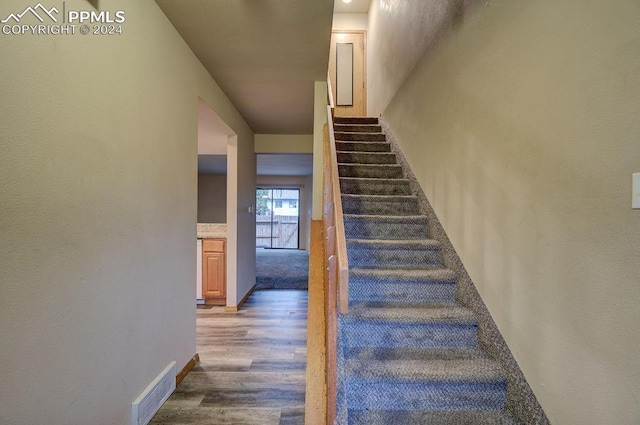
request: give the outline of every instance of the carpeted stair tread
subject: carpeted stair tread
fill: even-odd
[[[466,359],[472,359],[486,357],[481,351],[476,348],[388,348],[370,347],[368,348],[354,347],[345,348],[344,353],[345,359],[363,361],[406,360],[421,360],[425,361],[429,360]]]
[[[372,322],[379,322],[383,321],[399,323],[424,324],[444,324],[469,325],[473,326],[477,325],[477,320],[471,310],[458,304],[414,304],[392,303],[381,303],[363,302],[361,303],[356,303],[350,307],[349,315],[344,318],[346,322],[358,320],[364,320]]]
[[[449,269],[441,268],[412,270],[408,269],[352,268],[349,273],[349,295],[350,305],[365,301],[376,302],[410,302],[433,303],[455,303],[456,291],[456,274]]]
[[[424,239],[417,239],[413,240],[407,239],[390,240],[386,239],[347,239],[347,254],[350,267],[367,268],[408,269],[437,268],[441,267],[440,243],[436,240]]]
[[[343,132],[355,132],[376,133],[381,133],[383,128],[378,124],[334,124],[334,131]]]
[[[385,249],[413,249],[417,250],[426,249],[436,249],[440,247],[440,242],[433,239],[423,239],[413,240],[407,239],[399,240],[377,239],[357,239],[347,238],[347,246],[355,248],[360,247],[368,247]]]
[[[396,215],[411,216],[419,214],[419,207],[417,197],[410,195],[370,195],[348,194],[343,194],[341,197],[343,213],[350,214],[381,215]]]
[[[395,269],[373,268],[350,268],[349,273],[350,279],[366,279],[387,280],[391,282],[416,281],[420,281],[445,284],[452,284],[456,282],[456,274],[451,270],[446,268],[426,269]]]
[[[337,116],[333,118],[334,123],[339,125],[342,124],[373,125],[379,124],[378,118],[374,117],[337,117]]]
[[[369,220],[387,223],[392,223],[396,222],[406,224],[427,224],[429,218],[425,215],[409,215],[401,216],[387,215],[365,214],[343,214],[344,218],[359,220]]]
[[[477,348],[477,322],[473,322],[465,312],[458,312],[460,317],[454,317],[454,311],[449,311],[446,318],[440,315],[423,311],[407,312],[402,313],[399,308],[377,308],[367,312],[363,311],[356,315],[349,314],[338,321],[341,328],[341,344],[343,349],[354,348]]]
[[[346,177],[340,177],[340,187],[343,194],[379,195],[401,195],[406,196],[411,195],[410,185],[408,180],[404,179],[378,179],[368,178]]]
[[[349,375],[355,375],[361,378],[368,378],[391,379],[412,382],[420,381],[435,382],[470,382],[474,383],[487,382],[504,382],[506,378],[501,366],[495,361],[486,357],[460,359],[454,357],[447,359],[435,359],[415,360],[399,359],[377,360],[369,360],[365,362],[357,360],[346,360],[345,373]]]
[[[387,152],[372,152],[350,151],[337,151],[337,159],[339,163],[369,164],[396,164],[396,157],[395,153]]]
[[[334,136],[336,141],[363,141],[374,142],[372,141],[385,142],[386,140],[386,135],[383,133],[374,133],[352,132],[344,132],[334,131]]]
[[[391,152],[391,147],[390,143],[386,142],[377,142],[355,141],[336,141],[336,148],[338,151],[363,152]]]
[[[342,194],[340,197],[350,199],[365,199],[380,202],[391,201],[396,202],[400,202],[408,200],[414,200],[418,198],[414,195],[379,195],[357,194]]]
[[[418,410],[395,410],[349,409],[349,425],[452,425],[518,425],[518,423],[505,413],[497,410],[470,410],[448,411]]]
[[[360,164],[338,163],[339,177],[351,177],[368,178],[387,179],[402,178],[404,177],[403,173],[402,166],[397,164]]]
[[[497,380],[485,382],[481,381],[437,381],[431,382],[427,380],[419,381],[367,378],[359,378],[348,374],[345,378],[345,389],[350,394],[347,403],[347,409],[419,410],[448,411],[469,410],[473,409],[482,410],[502,410],[505,406],[505,394],[506,382]]]
[[[427,226],[428,222],[428,217],[424,215],[404,215],[400,216],[396,215],[366,214],[343,214],[344,220],[370,221],[380,225],[385,224],[400,224],[407,225],[414,224]]]
[[[344,214],[345,234],[347,238],[358,239],[424,239],[428,237],[428,220],[426,216],[420,216],[408,215],[404,216],[386,215],[374,215]]]

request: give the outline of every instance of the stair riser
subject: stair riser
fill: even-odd
[[[362,320],[352,320],[344,329],[344,347],[363,348],[475,348],[477,343],[477,327],[473,325],[439,324],[409,324],[390,321],[380,322],[374,322]]]
[[[399,201],[394,199],[387,201],[382,201],[378,198],[358,198],[343,196],[342,199],[343,214],[388,215],[419,215],[419,209],[417,199],[403,199]]]
[[[426,239],[428,236],[427,227],[426,223],[404,224],[406,223],[388,223],[371,220],[357,220],[345,218],[344,223],[346,237],[356,239],[382,239],[395,240],[406,239],[413,240]]]
[[[456,294],[455,282],[447,284],[443,283],[420,282],[414,283],[391,283],[379,280],[369,279],[358,279],[350,278],[349,283],[349,298],[351,303],[364,302],[400,302],[449,303],[455,302]]]
[[[443,425],[520,425],[507,415],[501,409],[497,410],[481,410],[473,409],[469,410],[441,411],[431,411],[427,409],[413,410],[399,410],[395,409],[383,410],[362,409],[362,410],[352,409],[348,411],[348,421],[349,425],[377,425],[400,424],[420,424]]]
[[[336,141],[336,149],[340,151],[347,151],[370,152],[391,152],[391,145],[387,142],[344,142]]]
[[[378,118],[370,117],[334,117],[332,121],[336,124],[345,124],[366,125],[378,125]]]
[[[444,410],[448,411],[468,409],[479,410],[504,410],[506,384],[502,382],[479,383],[461,382],[431,382],[411,383],[393,380],[382,383],[365,379],[353,379],[347,376],[346,383],[347,405],[349,409],[386,409],[400,410],[417,409]]]
[[[334,132],[335,140],[338,141],[367,141],[374,142],[372,141],[382,142],[386,142],[386,137],[384,133],[360,133],[338,132]]]
[[[365,165],[343,164],[339,164],[339,177],[346,177],[369,178],[386,179],[403,178],[403,172],[401,166],[397,165]]]
[[[441,257],[439,248],[427,249],[403,249],[383,248],[353,247],[347,246],[348,255],[348,259],[350,267],[370,268],[378,267],[393,268],[421,268],[438,267],[441,263]]]
[[[376,133],[381,133],[382,129],[380,125],[367,125],[345,124],[337,124],[333,126],[335,132],[353,132]]]
[[[391,153],[381,153],[359,152],[337,152],[337,159],[339,163],[373,164],[396,164],[396,158],[395,154]]]
[[[341,193],[346,194],[380,195],[410,195],[411,193],[408,181],[398,180],[400,181],[376,179],[377,181],[368,180],[364,181],[341,179],[340,181]]]

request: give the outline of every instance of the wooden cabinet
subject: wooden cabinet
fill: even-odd
[[[226,239],[204,239],[202,251],[202,294],[205,299],[205,304],[210,305],[226,305]]]

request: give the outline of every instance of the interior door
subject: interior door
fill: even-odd
[[[332,33],[330,52],[329,71],[335,107],[334,112],[335,116],[366,116],[366,56],[365,31],[336,31]]]

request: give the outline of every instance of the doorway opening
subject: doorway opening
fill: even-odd
[[[330,50],[329,67],[329,78],[331,83],[332,93],[336,103],[334,111],[335,116],[367,116],[366,65],[366,31],[332,31]]]
[[[289,249],[299,249],[300,243],[300,190],[295,188],[257,188],[256,193],[256,247],[260,248]]]

